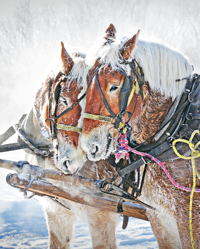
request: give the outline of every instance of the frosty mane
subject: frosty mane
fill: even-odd
[[[152,90],[156,90],[159,91],[167,97],[176,98],[184,89],[187,80],[183,78],[191,77],[193,69],[191,65],[187,59],[180,53],[160,44],[138,40],[135,48],[129,60],[135,59],[142,68],[143,69],[145,81],[148,82]],[[124,69],[128,74],[130,69],[130,68],[123,64],[121,64],[122,60],[121,56],[119,52],[123,46],[127,39],[120,40],[114,40],[114,42],[105,44],[105,38],[103,42],[100,43],[100,48],[96,47],[96,53],[93,48],[93,57],[86,57],[86,61],[94,64],[96,59],[100,58],[100,62],[111,66],[113,70],[120,68]]]
[[[183,55],[178,52],[171,49],[163,45],[151,42],[151,43],[139,40],[133,52],[132,57],[136,59],[136,60],[142,68],[145,76],[145,80],[149,82],[150,87],[154,90],[159,90],[163,94],[165,94],[168,98],[170,95],[173,99],[177,96],[181,94],[184,89],[187,80],[183,78],[192,77],[192,73],[193,69],[192,66],[189,62]]]
[[[74,60],[74,64],[70,74],[71,80],[71,81],[75,79],[77,79],[78,83],[82,85],[84,83],[85,83],[87,75],[89,69],[86,65],[85,60],[83,57],[74,57],[73,60]]]

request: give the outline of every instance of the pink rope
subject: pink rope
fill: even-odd
[[[128,146],[128,141],[126,137],[126,134],[120,134],[120,137],[119,141],[120,145],[119,152],[115,154],[116,160],[117,163],[119,161],[122,154],[125,153],[126,158],[128,161],[129,155],[129,151],[141,156],[145,156],[156,162],[163,170],[173,185],[178,188],[184,190],[188,192],[191,192],[192,190],[192,188],[188,188],[180,185],[177,183],[176,183],[167,170],[164,165],[164,162],[159,161],[158,159],[147,153],[137,151]],[[196,189],[193,191],[197,192],[200,192],[200,189]],[[121,153],[120,151],[121,149]]]

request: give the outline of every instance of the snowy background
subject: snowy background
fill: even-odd
[[[196,72],[200,72],[200,13],[200,1],[190,0],[175,0],[171,1],[165,0],[76,0],[0,0],[0,112],[1,116],[0,135],[11,125],[17,123],[22,114],[26,113],[30,110],[40,79],[60,54],[60,41],[64,42],[66,48],[69,52],[74,47],[86,52],[104,33],[110,22],[116,26],[118,37],[127,36],[132,36],[140,29],[140,39],[159,42],[180,51],[187,56],[193,65]],[[8,171],[0,168],[0,248],[47,248],[48,235],[44,215],[38,200],[24,200],[20,192],[8,186],[5,181]],[[117,235],[120,248],[135,248],[139,249],[158,248],[157,243],[148,222],[135,219],[131,219],[126,230],[121,230],[121,220],[117,230]],[[76,227],[76,241],[74,248],[92,248],[87,225],[79,221]],[[24,158],[22,150],[8,153],[1,153],[0,158],[18,161]],[[9,141],[15,141],[14,137]]]

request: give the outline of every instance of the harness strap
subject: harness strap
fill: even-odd
[[[64,111],[62,113],[55,117],[55,121],[56,120],[71,110],[79,103],[80,103],[80,102],[86,95],[86,93],[84,93],[77,101]]]
[[[91,114],[87,113],[84,113],[83,116],[84,118],[96,120],[104,121],[112,123],[114,119],[113,117],[104,116],[100,115]]]
[[[97,72],[95,77],[96,81],[96,83],[97,89],[106,108],[112,116],[112,117],[116,119],[120,118],[119,116],[115,115],[113,111],[112,111],[105,98],[101,90],[100,85],[98,79],[98,72]]]
[[[57,129],[61,130],[72,131],[81,133],[82,132],[82,128],[71,126],[66,125],[62,124],[57,124],[56,128],[57,126]]]
[[[118,171],[118,174],[122,177],[141,167],[141,166],[145,164],[147,159],[144,160],[142,156],[141,158],[125,167]]]
[[[18,125],[14,125],[13,127],[18,134],[19,136],[29,147],[30,148],[34,151],[35,154],[39,154],[43,156],[48,156],[50,152],[50,151],[41,150],[37,148],[32,144],[30,143],[26,137],[21,134],[23,133],[21,133]]]
[[[5,141],[15,134],[15,130],[12,125],[4,134],[0,135],[0,144],[4,143]],[[23,122],[27,115],[28,114],[23,114],[18,123],[19,125],[20,127],[22,123]]]
[[[171,143],[167,140],[166,141],[155,148],[148,153],[149,154],[155,157],[159,160],[163,162],[164,161],[169,161],[169,157],[171,160],[175,160],[179,158],[178,157],[177,155],[173,153],[173,151]],[[118,171],[119,175],[122,177],[131,172],[139,168],[147,162],[149,162],[151,161],[147,158],[143,159],[145,158],[141,157],[130,164],[123,168]],[[187,145],[182,143],[179,143],[175,146],[177,147],[179,152],[184,155],[184,154],[188,152],[188,147]],[[192,134],[193,130],[188,127],[189,126],[184,126],[184,128],[181,132],[180,134],[184,134],[184,138],[185,136],[188,140]],[[199,140],[200,142],[200,135],[197,134],[193,139],[196,144]]]

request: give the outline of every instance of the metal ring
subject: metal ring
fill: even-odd
[[[191,91],[188,95],[188,100],[190,103],[194,100],[194,96],[192,100],[191,97]]]

